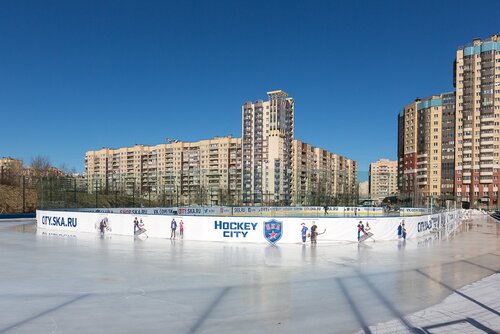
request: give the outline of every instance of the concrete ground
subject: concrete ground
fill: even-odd
[[[368,332],[369,333],[385,334],[392,333],[432,333],[498,333],[500,326],[500,300],[499,296],[500,286],[500,274],[497,273],[465,287],[454,293],[439,304],[430,307],[406,317],[369,327],[368,329],[360,330],[359,334]]]
[[[468,223],[464,223],[460,231],[447,237],[436,234],[431,237],[403,242],[321,243],[321,238],[316,246],[298,244],[274,246],[258,244],[235,245],[222,243],[156,239],[135,240],[131,237],[109,236],[102,238],[95,233],[64,234],[38,230],[28,220],[0,220],[0,287],[0,333],[257,333],[349,333],[359,331],[368,333],[383,329],[376,325],[395,320],[399,325],[392,332],[435,332],[456,324],[446,324],[426,330],[428,324],[414,323],[410,315],[440,303],[447,297],[457,293],[471,304],[469,318],[481,324],[477,309],[498,318],[498,309],[457,290],[500,271],[500,225],[483,215]],[[500,329],[487,327],[496,322],[488,322],[479,331]]]

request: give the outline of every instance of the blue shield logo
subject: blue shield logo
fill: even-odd
[[[264,223],[264,235],[265,239],[269,241],[270,243],[274,244],[280,240],[282,236],[283,232],[283,226],[282,222],[272,219],[272,220],[265,222]]]

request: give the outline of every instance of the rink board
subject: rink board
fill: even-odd
[[[99,233],[99,222],[106,217],[109,230],[106,234],[134,236],[134,218],[141,219],[148,232],[149,237],[160,238],[170,238],[171,232],[171,221],[175,219],[178,227],[181,220],[184,224],[184,240],[216,241],[223,242],[268,242],[265,236],[265,228],[272,227],[279,237],[278,243],[297,243],[302,242],[301,236],[302,222],[310,229],[313,224],[318,225],[318,232],[326,229],[326,233],[318,237],[318,241],[357,241],[357,226],[360,220],[365,226],[369,224],[372,232],[378,240],[396,240],[398,224],[404,219],[395,217],[351,218],[302,218],[285,217],[281,218],[261,217],[194,216],[144,215],[57,211],[51,211],[37,210],[37,228],[57,231]],[[460,211],[452,211],[445,213],[415,217],[408,217],[404,218],[408,239],[429,235],[432,230],[439,229],[450,232],[456,229],[460,223]]]

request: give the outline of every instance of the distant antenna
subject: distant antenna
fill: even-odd
[[[174,143],[179,143],[179,140],[177,139],[172,139],[168,137],[165,138],[166,140],[169,144]]]

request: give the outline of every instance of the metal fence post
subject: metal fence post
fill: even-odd
[[[77,197],[76,190],[77,192],[76,186],[77,182],[76,184],[76,178],[75,178],[73,183],[74,183],[73,195],[74,207],[77,208]]]
[[[43,207],[44,199],[44,184],[43,177],[42,177],[39,182],[40,182],[41,191],[40,192],[40,196],[41,198],[39,202],[40,204],[39,203],[39,208],[41,209],[45,208]]]
[[[132,201],[132,207],[134,207],[135,203],[135,178],[132,180],[134,180],[133,182]]]
[[[23,174],[22,179],[22,195],[23,199],[22,197],[23,207],[23,213],[27,212],[26,211],[26,201],[25,184],[25,177]]]
[[[52,180],[53,181],[51,177],[49,180],[49,200],[51,203],[53,199],[52,198],[53,184]]]
[[[98,189],[97,184],[98,186],[97,181],[98,181],[96,178],[95,183],[95,208],[99,207],[98,206]]]

